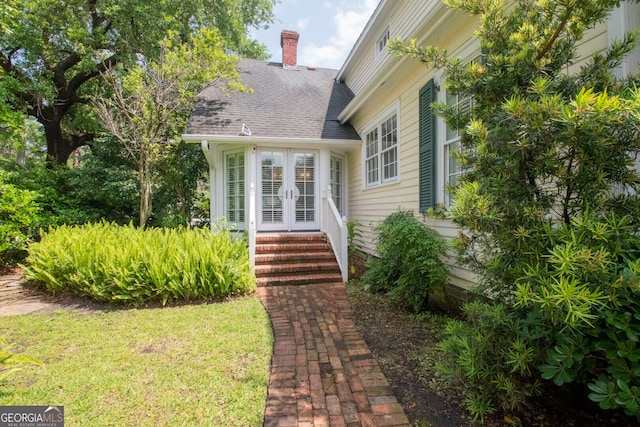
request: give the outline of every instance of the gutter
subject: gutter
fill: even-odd
[[[360,139],[355,140],[335,139],[321,139],[299,138],[263,137],[233,136],[205,134],[183,134],[182,139],[188,143],[201,143],[204,141],[226,144],[253,144],[285,146],[297,145],[314,146],[327,146],[358,147],[363,143]]]
[[[377,6],[369,20],[360,34],[356,42],[350,51],[346,59],[338,73],[336,77],[337,82],[342,82],[342,76],[355,53],[359,50],[359,48],[363,41],[364,36],[368,33],[370,29],[377,20],[382,11],[390,1],[388,0],[382,0]]]

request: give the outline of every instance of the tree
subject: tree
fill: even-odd
[[[158,41],[165,37],[168,31],[175,31],[184,42],[197,29],[205,27],[218,28],[226,48],[243,56],[257,58],[266,57],[266,48],[247,37],[247,28],[271,23],[274,0],[164,0],[151,2],[144,0],[70,0],[63,3],[58,0],[11,0],[0,5],[0,88],[10,91],[5,99],[0,99],[14,111],[35,117],[42,124],[46,137],[48,155],[52,161],[65,164],[72,151],[93,139],[98,129],[88,103],[93,94],[99,90],[98,77],[118,64],[129,65],[135,62],[137,53],[148,59],[156,57],[159,51]]]
[[[506,307],[493,305],[490,322],[453,328],[454,334],[473,336],[476,343],[462,355],[459,344],[447,346],[460,367],[471,360],[484,370],[479,382],[469,377],[469,386],[476,387],[470,399],[478,416],[495,406],[492,400],[500,400],[500,407],[514,407],[526,402],[512,397],[529,395],[534,386],[513,387],[523,379],[511,380],[514,371],[533,382],[532,371],[560,386],[575,381],[589,383],[590,398],[606,409],[619,407],[636,416],[640,413],[640,277],[640,221],[640,178],[635,166],[640,154],[640,99],[637,76],[618,82],[612,72],[637,43],[638,30],[593,56],[579,69],[577,49],[585,34],[621,3],[617,0],[519,1],[511,11],[503,7],[502,2],[477,0],[447,0],[448,5],[479,16],[478,37],[484,60],[466,66],[437,47],[420,47],[414,42],[393,41],[390,48],[434,67],[445,67],[447,76],[446,90],[472,99],[473,109],[464,116],[442,104],[434,107],[449,125],[464,130],[459,160],[466,171],[458,186],[452,189],[454,200],[448,215],[462,229],[458,245],[462,259],[474,268],[481,280],[480,291]],[[513,334],[499,345],[490,339],[501,327]],[[471,314],[485,311],[475,306],[466,308]]]
[[[3,79],[2,75],[6,73],[1,67],[0,69],[0,147],[7,148],[18,148],[21,134],[24,128],[25,123],[23,114],[12,109],[8,101],[13,99],[11,95],[11,88],[8,84],[7,79]],[[9,23],[17,18],[18,12],[16,8],[16,0],[8,0],[0,5],[0,34],[8,34],[10,31]]]
[[[171,34],[160,43],[160,53],[157,60],[153,61],[140,57],[136,66],[124,76],[112,69],[104,73],[104,80],[111,93],[97,98],[95,103],[97,112],[106,128],[123,146],[131,159],[135,161],[138,172],[140,199],[140,227],[145,227],[151,214],[154,189],[153,176],[160,164],[166,166],[167,155],[175,146],[183,132],[198,95],[204,86],[221,81],[227,82],[230,87],[238,89],[243,87],[239,84],[239,76],[236,66],[236,58],[227,55],[217,32],[212,30],[199,30],[189,43],[181,43],[177,34]]]
[[[161,202],[164,209],[154,211],[153,218],[158,220],[152,222],[153,225],[164,226],[190,225],[194,209],[194,205],[200,196],[204,196],[199,190],[199,186],[206,177],[208,172],[208,163],[203,155],[199,144],[192,144],[181,141],[175,146],[161,159],[157,166],[159,174],[157,199],[162,198]]]

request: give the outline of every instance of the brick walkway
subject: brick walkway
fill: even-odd
[[[264,418],[264,427],[375,426],[411,426],[401,406],[391,392],[389,384],[354,323],[344,284],[319,285],[260,287],[257,292],[272,321],[275,338],[267,402]]]

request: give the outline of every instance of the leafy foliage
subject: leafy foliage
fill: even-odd
[[[385,218],[375,229],[377,242],[376,247],[378,257],[371,260],[367,265],[368,269],[361,279],[367,289],[371,291],[386,291],[392,300],[408,306],[417,311],[424,310],[428,302],[430,290],[434,287],[445,285],[449,274],[441,258],[445,254],[447,246],[443,238],[436,232],[414,217],[413,213],[408,211],[398,211]]]
[[[245,240],[234,239],[230,232],[222,229],[212,232],[207,229],[153,229],[143,230],[130,226],[120,226],[104,223],[88,224],[81,226],[61,226],[44,234],[41,241],[31,245],[24,269],[26,279],[45,287],[53,293],[68,293],[88,296],[94,300],[139,305],[158,301],[165,305],[169,301],[214,300],[232,295],[249,293],[255,288],[255,278],[251,270]]]
[[[139,60],[139,64],[123,76],[113,70],[103,75],[109,94],[98,97],[95,101],[96,111],[107,130],[123,145],[124,151],[137,168],[140,201],[139,216],[139,225],[144,228],[151,215],[154,190],[154,180],[161,168],[167,180],[177,175],[169,158],[177,148],[174,142],[179,140],[200,91],[207,85],[224,80],[230,88],[242,88],[236,66],[236,59],[226,54],[218,33],[210,30],[201,30],[186,43],[181,43],[177,34],[170,34],[160,42],[160,57],[156,61]],[[174,179],[174,184],[182,181]]]
[[[131,218],[131,210],[133,205],[129,202],[131,195],[127,196],[127,186],[124,180],[116,182],[112,168],[98,171],[90,167],[86,169],[70,169],[60,166],[46,169],[42,161],[29,161],[24,167],[11,162],[2,163],[4,170],[8,172],[7,180],[17,188],[33,192],[39,211],[37,220],[33,225],[33,234],[30,238],[37,238],[37,232],[39,228],[46,228],[63,224],[72,225],[105,219],[128,222]],[[135,198],[135,187],[132,194]]]
[[[541,391],[540,382],[530,375],[539,354],[529,339],[520,335],[519,317],[503,304],[489,304],[477,301],[464,306],[465,321],[453,320],[448,323],[444,333],[445,337],[438,347],[450,357],[438,366],[439,371],[447,375],[452,379],[465,385],[465,404],[475,419],[482,419],[498,407],[505,412],[521,411],[531,403],[533,396],[539,395]]]
[[[120,63],[127,69],[138,61],[140,55],[149,60],[155,60],[159,53],[159,42],[170,32],[177,34],[185,41],[200,28],[216,28],[220,33],[226,49],[247,57],[266,58],[266,47],[249,38],[248,29],[273,22],[273,0],[217,0],[213,2],[202,0],[167,0],[152,2],[144,0],[70,0],[63,3],[57,0],[11,0],[0,5],[0,86],[8,92],[0,91],[11,111],[25,113],[37,119],[43,126],[46,134],[48,155],[58,163],[65,163],[75,149],[93,140],[99,129],[87,101],[101,89],[96,77]],[[0,111],[0,118],[6,114]]]
[[[480,291],[504,306],[508,318],[515,316],[511,341],[496,341],[495,353],[508,353],[512,342],[533,340],[530,346],[539,374],[559,386],[574,381],[590,384],[590,398],[606,409],[620,407],[639,417],[640,378],[635,321],[640,315],[638,260],[640,181],[635,161],[640,154],[640,92],[637,88],[637,77],[618,82],[612,73],[637,43],[638,30],[594,55],[579,68],[573,65],[578,61],[578,47],[586,32],[602,21],[620,1],[519,1],[513,9],[504,8],[502,2],[451,0],[447,4],[479,16],[478,36],[484,60],[466,65],[437,47],[418,47],[414,41],[406,45],[398,40],[391,44],[398,53],[410,55],[431,66],[446,68],[446,91],[472,99],[473,108],[463,115],[444,105],[434,107],[449,125],[463,130],[462,149],[456,156],[466,171],[456,188],[448,216],[463,229],[457,242],[461,260],[475,269],[481,281]],[[472,382],[470,394],[485,393],[487,405],[477,405],[477,415],[498,406],[507,409],[510,405],[498,391]],[[495,326],[486,323],[473,326],[483,341],[491,338]],[[497,363],[491,354],[482,354],[475,362],[486,370]],[[448,348],[454,358],[461,346]]]
[[[21,189],[7,182],[7,173],[0,169],[0,268],[13,262],[20,259],[20,255],[26,251],[27,245],[34,234],[33,228],[37,227],[38,207],[36,203],[37,194],[35,192]]]
[[[154,194],[155,206],[156,206],[149,224],[153,226],[186,226],[190,224],[192,217],[207,218],[210,214],[207,206],[206,213],[203,217],[197,210],[202,198],[208,197],[208,192],[203,191],[198,185],[207,178],[208,170],[208,165],[199,144],[189,144],[181,141],[165,155],[157,166],[159,173],[157,179],[158,188]]]
[[[41,364],[40,360],[26,356],[13,353],[12,349],[12,345],[8,344],[4,338],[0,337],[0,386],[4,385],[6,379],[14,373],[21,370],[25,364]],[[0,400],[0,404],[4,406],[13,404],[10,396],[8,397],[4,397]]]

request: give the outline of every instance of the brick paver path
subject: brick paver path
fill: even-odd
[[[275,337],[267,401],[264,417],[264,427],[351,426],[411,426],[398,400],[392,394],[388,382],[361,335],[356,329],[344,284],[322,285],[260,287],[257,292],[271,319]]]

